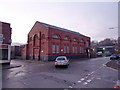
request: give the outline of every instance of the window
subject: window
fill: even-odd
[[[52,45],[52,53],[55,53],[55,45]]]
[[[77,53],[77,45],[75,48],[75,53]]]
[[[80,53],[84,53],[84,48],[82,47],[80,47]]]
[[[42,39],[46,38],[45,37],[45,34],[42,34]]]
[[[38,35],[36,33],[34,36],[34,46],[38,46],[38,41],[37,43],[38,37]]]
[[[57,58],[57,60],[67,60],[64,58]]]
[[[82,38],[80,41],[81,43],[85,41],[83,40]]]
[[[32,41],[32,37],[31,36],[29,40]]]
[[[67,35],[65,38],[64,36],[64,40],[68,40],[68,39]]]
[[[56,34],[54,34],[53,37],[54,38],[58,39],[60,37]]]
[[[68,45],[64,45],[64,53],[69,53],[69,46]]]
[[[78,40],[75,38],[72,40],[75,42]]]
[[[73,47],[72,50],[73,48],[73,53],[77,53],[77,46],[73,46]]]
[[[56,53],[59,53],[59,45],[56,45]]]
[[[65,44],[64,47],[64,53],[67,53],[66,46]]]
[[[35,40],[38,39],[38,35],[36,33],[34,37]]]
[[[86,47],[89,47],[89,43],[90,42],[86,41]]]
[[[72,49],[72,53],[75,53],[75,50],[73,45]]]
[[[52,47],[52,53],[59,53],[60,47],[59,49],[59,45],[55,44],[53,44]]]
[[[67,46],[67,53],[69,53],[69,46]]]
[[[82,46],[82,53],[84,53],[84,48]]]
[[[82,48],[80,46],[80,53],[82,53]]]

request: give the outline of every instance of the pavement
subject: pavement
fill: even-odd
[[[107,57],[101,57],[101,58],[83,59],[81,59],[71,60],[68,68],[55,68],[54,62],[53,61],[49,62],[45,62],[32,60],[12,60],[11,65],[21,65],[20,67],[7,69],[2,70],[2,83],[3,83],[2,87],[5,88],[113,88],[115,84],[115,80],[116,82],[118,78],[118,71],[110,68],[105,65],[106,63],[110,62],[109,58]]]
[[[5,64],[1,66],[2,68],[2,70],[7,69],[15,68],[23,66],[19,64]]]
[[[108,67],[110,67],[117,70],[120,70],[120,60],[112,60],[106,63],[107,68]]]

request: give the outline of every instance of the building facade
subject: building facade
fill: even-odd
[[[18,46],[14,45],[16,46],[11,46],[11,58],[14,59],[21,59],[21,54],[22,46]]]
[[[10,46],[12,41],[11,39],[12,29],[10,25],[10,23],[2,22],[0,22],[0,60],[5,60],[3,59],[7,60],[8,58],[8,56],[10,52],[8,49],[9,48],[9,44]]]
[[[22,53],[23,53],[22,55],[24,59],[28,59],[43,60],[53,60],[58,56],[66,56],[70,58],[77,58],[90,56],[90,37],[88,37],[77,32],[76,32],[69,30],[58,27],[51,25],[36,21],[36,22],[28,34],[28,39],[27,43],[24,47]]]

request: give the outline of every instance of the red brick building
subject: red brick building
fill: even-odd
[[[90,42],[90,37],[85,36],[77,32],[72,31],[58,27],[51,25],[40,22],[37,21],[32,28],[28,34],[28,39],[27,43],[29,43],[23,48],[22,55],[23,53],[23,58],[28,59],[46,60],[54,60],[57,56],[62,55],[66,56],[70,58],[76,58],[85,57],[89,56]]]
[[[11,41],[13,41],[11,39],[12,29],[10,25],[10,23],[2,22],[0,22],[0,53],[1,51],[0,56],[0,60],[4,60],[3,59],[7,60],[8,58],[8,45],[11,45]]]
[[[13,33],[11,32],[12,28],[10,27],[10,23],[6,23],[6,22],[0,22],[0,34],[2,38],[0,38],[1,40],[0,40],[1,41],[0,44],[9,44],[10,45],[11,44],[11,34]],[[2,39],[3,38],[3,39]]]

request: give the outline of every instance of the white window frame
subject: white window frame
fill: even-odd
[[[55,44],[53,44],[52,47],[52,52],[54,55],[55,51]]]
[[[65,44],[64,47],[64,53],[67,53],[66,46]]]
[[[72,49],[72,53],[75,53],[75,48],[74,50],[75,47],[73,45]]]
[[[67,35],[65,38],[64,36],[64,40],[68,40],[68,39]]]
[[[75,46],[75,53],[77,53],[77,46]]]
[[[59,45],[56,45],[56,53],[60,53],[59,52],[60,48],[59,50]]]
[[[89,43],[90,42],[86,41],[86,47],[89,47]]]
[[[69,53],[69,46],[65,47],[67,48],[67,53]]]
[[[59,37],[59,35],[55,34],[54,33],[53,38],[58,39]]]

